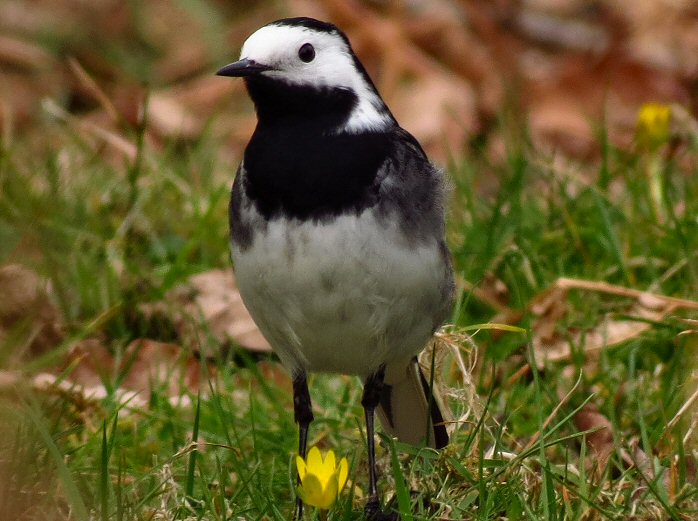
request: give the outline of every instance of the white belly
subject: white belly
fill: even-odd
[[[238,284],[243,300],[260,329],[289,370],[336,372],[366,376],[385,363],[406,361],[420,351],[431,336],[443,304],[444,260],[435,241],[410,245],[398,230],[375,218],[373,210],[367,210],[359,216],[341,216],[327,224],[301,223],[279,219],[271,221],[265,230],[256,230],[253,244],[243,251],[233,245],[232,252]]]

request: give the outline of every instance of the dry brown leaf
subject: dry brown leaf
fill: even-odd
[[[560,278],[549,288],[530,300],[527,311],[538,317],[533,323],[533,348],[535,352],[537,366],[542,370],[547,362],[559,362],[571,359],[573,346],[584,352],[587,361],[593,361],[603,349],[620,344],[637,337],[652,327],[652,323],[660,321],[678,309],[698,310],[698,302],[610,284],[605,282],[565,278]],[[559,322],[564,316],[567,310],[566,297],[570,290],[592,291],[636,300],[624,314],[630,318],[616,319],[609,315],[603,316],[596,327],[583,332],[571,330],[565,335],[557,332]],[[520,320],[523,314],[519,312],[507,312],[499,312],[493,321],[503,323],[514,324]],[[530,372],[530,366],[526,364],[508,379],[508,384],[512,384]]]
[[[154,131],[160,136],[172,138],[182,138],[193,139],[201,133],[205,122],[201,119],[196,118],[174,97],[165,92],[157,92],[150,95],[148,103],[148,120],[149,128]]]
[[[0,64],[4,63],[14,67],[30,70],[35,70],[46,69],[50,67],[54,64],[53,56],[40,46],[33,42],[20,39],[10,36],[0,35]]]
[[[10,334],[16,333],[18,329],[22,331],[22,344],[19,352],[14,354],[19,358],[26,356],[36,356],[46,352],[57,346],[63,339],[62,320],[58,311],[50,298],[48,290],[48,284],[44,281],[33,271],[20,265],[13,264],[0,267],[0,345],[4,342]]]
[[[520,311],[509,308],[502,300],[509,289],[503,288],[497,289],[497,287],[493,288],[488,286],[482,287],[479,285],[476,286],[462,278],[459,274],[456,274],[456,284],[458,289],[467,293],[471,293],[478,299],[491,307],[498,312],[497,319],[490,320],[493,322],[511,324],[515,323],[521,318],[522,314]]]
[[[516,18],[517,29],[526,37],[540,45],[553,46],[562,49],[591,52],[597,54],[605,52],[610,44],[610,38],[605,27],[597,23],[581,19],[577,16],[566,16],[562,13],[551,10],[523,9],[518,14]]]
[[[596,146],[596,140],[593,134],[592,119],[586,112],[584,107],[574,93],[559,92],[557,88],[553,91],[546,95],[542,94],[530,101],[530,112],[529,121],[533,143],[541,149],[552,148],[562,150],[577,157],[588,157]]]
[[[208,118],[216,109],[220,109],[221,103],[228,98],[235,97],[240,99],[240,105],[245,105],[252,113],[252,102],[247,99],[243,82],[221,77],[206,73],[161,90],[155,91],[154,95],[173,98],[190,112],[198,114],[203,118]]]
[[[70,69],[77,80],[80,91],[96,100],[107,114],[113,123],[119,123],[120,116],[112,101],[97,82],[83,67],[75,58],[69,57],[68,64]]]
[[[214,336],[221,342],[231,338],[245,348],[255,351],[270,351],[270,346],[257,327],[243,303],[237,287],[232,270],[224,269],[197,274],[189,280],[196,293],[194,305],[201,311],[202,317]]]
[[[584,406],[575,416],[573,420],[576,427],[581,431],[599,429],[586,435],[586,442],[590,450],[590,458],[586,461],[588,469],[593,472],[598,477],[603,473],[614,450],[615,446],[613,434],[612,424],[593,404],[589,403]]]
[[[0,370],[0,391],[6,391],[15,389],[18,384],[22,379],[22,374],[18,371]]]
[[[123,382],[122,386],[130,390],[150,392],[152,385],[168,382],[169,396],[180,396],[184,388],[193,393],[200,391],[205,392],[207,388],[206,384],[202,385],[202,376],[207,376],[215,371],[215,367],[209,363],[203,375],[204,369],[198,359],[183,350],[178,345],[146,339],[138,339],[128,345],[122,357],[122,365],[131,357],[135,358]]]
[[[672,305],[677,308],[698,310],[698,301],[663,295],[626,287],[611,284],[601,281],[594,281],[579,279],[575,279],[562,277],[556,281],[555,285],[567,289],[574,289],[597,292],[638,299],[644,306],[658,310],[664,307],[668,307]]]
[[[629,31],[627,45],[628,50],[637,60],[662,69],[672,69],[695,74],[698,63],[698,12],[695,8],[695,0],[655,0],[651,2],[639,2],[629,10],[626,3],[620,0],[608,0],[608,5],[624,20]]]
[[[671,493],[675,490],[673,477],[671,470],[659,464],[656,459],[652,454],[648,454],[640,448],[640,441],[636,436],[629,441],[627,448],[622,448],[620,452],[621,458],[628,468],[635,467],[639,472],[642,481],[648,486],[654,486],[657,475],[661,475],[664,488]],[[691,461],[693,457],[689,456],[686,461]],[[672,448],[672,453],[676,449]],[[638,492],[642,492],[641,488]]]
[[[590,330],[582,332],[572,332],[571,339],[557,337],[555,341],[550,342],[545,339],[534,337],[533,346],[537,355],[537,363],[542,370],[546,362],[557,362],[571,359],[573,345],[584,352],[588,360],[594,359],[601,350],[626,342],[651,329],[651,324],[641,320],[652,321],[659,321],[676,308],[670,307],[660,312],[649,311],[645,308],[639,306],[629,310],[628,314],[634,316],[639,320],[613,319],[605,316],[599,325]]]
[[[488,300],[497,302],[501,308],[509,305],[510,297],[510,291],[506,284],[491,271],[486,272],[482,281],[479,285],[482,291],[488,295]]]
[[[102,386],[105,380],[110,381],[116,377],[117,373],[115,358],[102,339],[98,338],[88,338],[80,341],[75,344],[55,372],[59,374],[68,370],[66,379],[70,382],[88,388]]]
[[[639,447],[640,441],[636,436],[629,441],[628,446],[631,451],[623,450],[622,455],[623,461],[630,466],[635,466],[643,475],[647,479],[651,481],[655,478],[655,469],[653,459],[654,458]]]
[[[13,65],[0,76],[2,124],[22,127],[37,123],[37,106],[43,97],[67,101],[71,110],[82,111],[92,100],[44,44],[47,33],[78,59],[111,100],[124,85],[136,83],[118,60],[107,60],[96,43],[108,41],[111,48],[127,47],[135,38],[154,51],[148,59],[149,79],[156,87],[151,119],[154,137],[193,137],[213,115],[217,133],[234,134],[232,150],[239,151],[250,135],[248,118],[240,130],[239,117],[250,113],[240,81],[227,81],[211,76],[223,37],[229,41],[231,60],[246,37],[258,27],[281,16],[303,15],[332,20],[345,30],[396,116],[424,142],[434,158],[442,160],[454,146],[462,147],[462,136],[475,132],[490,135],[509,91],[520,94],[521,114],[531,114],[532,137],[537,146],[575,157],[594,157],[600,150],[591,124],[605,117],[613,144],[629,144],[639,103],[653,99],[696,107],[694,85],[698,64],[698,18],[690,0],[664,0],[629,10],[616,0],[602,0],[594,11],[582,0],[534,0],[523,2],[478,2],[471,0],[444,0],[392,3],[351,0],[291,0],[282,6],[266,3],[243,8],[223,24],[214,16],[209,18],[168,0],[145,5],[136,19],[127,3],[111,1],[94,3],[34,1],[5,0],[0,25],[0,60]],[[182,92],[196,87],[188,79],[196,76],[235,90],[225,108],[198,89],[187,101]],[[443,114],[439,100],[451,91],[457,103]],[[488,155],[499,155],[497,135],[488,138]],[[458,95],[447,83],[465,85]],[[137,20],[147,21],[148,31],[143,33]],[[427,103],[421,119],[414,106],[423,105]],[[131,122],[134,112],[120,111]],[[439,116],[432,116],[435,105]]]
[[[455,75],[444,73],[421,76],[398,90],[393,98],[391,105],[401,125],[418,139],[432,159],[442,164],[446,163],[449,155],[461,150],[469,135],[476,126],[476,118],[475,95],[470,86]]]
[[[8,69],[0,72],[0,97],[4,119],[0,122],[3,126],[3,132],[15,131],[15,127],[21,127],[36,123],[37,106],[43,97],[60,94],[60,89],[56,87],[56,83],[49,82],[43,74],[37,74],[30,77],[26,74]]]
[[[532,300],[529,309],[533,314],[538,314],[541,318],[534,323],[534,335],[533,344],[537,357],[537,362],[542,369],[546,361],[555,362],[570,359],[573,344],[583,351],[588,358],[596,356],[602,349],[622,343],[638,336],[652,327],[651,323],[662,319],[677,309],[698,309],[698,302],[685,299],[650,293],[639,290],[613,285],[604,282],[562,278],[557,280],[555,285]],[[570,332],[571,339],[551,334],[556,322],[564,316],[566,308],[563,300],[568,292],[572,289],[597,292],[635,299],[635,303],[628,310],[626,314],[637,319],[615,319],[605,315],[597,327],[585,332]]]
[[[139,339],[132,342],[116,357],[100,338],[88,338],[75,344],[63,361],[51,372],[40,373],[31,377],[20,371],[0,370],[0,392],[20,392],[25,387],[40,392],[57,392],[68,397],[81,409],[106,398],[109,393],[103,383],[121,379],[121,386],[115,391],[118,402],[141,407],[147,406],[150,393],[155,389],[163,389],[168,397],[178,403],[197,393],[206,394],[208,390],[208,378],[216,374],[215,364],[201,362],[193,353],[185,351],[178,345],[146,339]]]
[[[42,104],[45,111],[52,116],[68,124],[83,136],[89,136],[95,138],[99,141],[109,145],[111,150],[116,152],[121,156],[125,157],[130,161],[134,161],[137,154],[137,149],[136,145],[127,139],[108,122],[104,124],[96,123],[89,118],[89,114],[83,117],[79,118],[66,111],[56,103],[49,99],[45,99]]]
[[[567,299],[567,290],[555,286],[539,295],[529,304],[529,311],[536,317],[533,326],[534,339],[536,339],[543,345],[551,344],[558,338],[557,331],[557,326],[559,322],[566,314],[568,310]]]
[[[160,302],[141,306],[141,310],[148,316],[158,313],[162,313],[171,318],[183,343],[196,349],[200,349],[202,339],[209,333],[219,344],[226,344],[231,341],[249,350],[259,352],[268,352],[272,348],[259,331],[244,305],[237,288],[232,270],[219,269],[193,275],[185,284],[169,292],[164,300]]]
[[[179,345],[147,339],[134,340],[116,357],[100,339],[90,338],[76,344],[58,371],[68,371],[66,380],[69,384],[80,386],[87,394],[96,398],[102,398],[107,395],[102,383],[121,378],[121,390],[144,394],[146,398],[153,388],[166,384],[168,396],[177,397],[182,395],[185,391],[194,394],[207,391],[207,385],[201,385],[202,378],[215,373],[215,367],[209,363],[204,370],[201,361],[190,352],[183,350]]]

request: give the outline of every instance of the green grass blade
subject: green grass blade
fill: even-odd
[[[192,439],[193,447],[189,455],[184,493],[186,498],[193,498],[195,477],[195,472],[197,460],[198,448],[198,442],[200,422],[201,401],[199,392],[197,397],[196,409],[192,433]]]
[[[108,521],[109,515],[109,492],[108,488],[109,474],[108,464],[109,466],[109,455],[107,431],[107,425],[105,420],[102,427],[102,445],[101,456],[100,479],[100,511],[102,521]]]
[[[414,521],[414,517],[411,508],[411,502],[410,493],[406,484],[405,479],[397,454],[397,450],[394,441],[390,438],[390,447],[393,476],[395,481],[396,493],[400,515],[400,519],[404,521]]]
[[[41,413],[38,403],[32,399],[26,408],[26,416],[32,422],[50,455],[56,468],[60,478],[60,482],[66,497],[66,500],[70,506],[74,516],[77,521],[89,521],[88,509],[79,491],[71,472],[66,463],[64,456],[51,435],[44,418]]]

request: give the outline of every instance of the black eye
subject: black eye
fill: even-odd
[[[312,61],[315,56],[315,50],[313,46],[309,43],[304,43],[300,48],[298,52],[298,56],[302,61],[307,63]]]

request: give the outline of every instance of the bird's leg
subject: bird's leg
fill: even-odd
[[[304,459],[306,458],[308,430],[310,424],[314,418],[312,411],[310,396],[307,383],[307,378],[305,372],[301,372],[293,378],[294,410],[294,418],[299,427],[299,456]],[[303,504],[302,500],[299,496],[296,503],[295,520],[301,520],[303,513]],[[298,476],[298,483],[300,486],[300,476]]]
[[[306,374],[302,373],[293,379],[294,407],[294,417],[295,421],[299,426],[299,455],[305,459],[307,448],[307,442],[308,428],[310,424],[314,419],[311,406],[311,400],[308,388]]]
[[[365,382],[363,395],[361,403],[364,408],[367,433],[368,461],[369,469],[369,494],[367,503],[365,507],[365,516],[367,520],[374,519],[380,510],[380,506],[378,497],[375,461],[374,418],[375,409],[379,403],[384,383],[385,367],[383,364],[378,370],[367,378]]]

